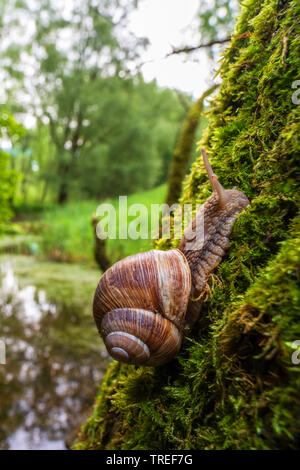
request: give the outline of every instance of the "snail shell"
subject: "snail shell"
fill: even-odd
[[[175,355],[181,346],[183,328],[188,301],[191,289],[191,276],[189,266],[182,252],[176,249],[167,251],[152,250],[148,252],[130,256],[116,263],[104,273],[95,292],[93,308],[95,322],[109,352],[116,359],[123,362],[155,366],[165,363]]]

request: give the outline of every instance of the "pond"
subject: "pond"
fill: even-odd
[[[1,255],[0,260],[0,338],[2,346],[5,345],[5,364],[0,365],[0,449],[64,449],[71,445],[81,425],[89,414],[101,379],[108,362],[107,354],[99,336],[92,317],[91,306],[94,290],[101,275],[96,269],[70,264],[47,262],[41,262],[30,256]]]

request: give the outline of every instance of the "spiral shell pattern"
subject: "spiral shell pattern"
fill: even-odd
[[[173,357],[180,347],[184,323],[191,287],[191,276],[189,267],[185,257],[181,251],[177,250],[162,251],[153,250],[130,256],[118,262],[105,272],[100,281],[95,293],[93,306],[94,320],[111,356],[120,361],[137,364],[158,365],[165,363]]]
[[[105,314],[101,328],[102,335],[106,346],[111,356],[119,361],[141,365],[145,364],[151,366],[156,366],[166,362],[174,356],[180,348],[182,337],[177,327],[171,322],[161,316],[142,309],[118,309]]]

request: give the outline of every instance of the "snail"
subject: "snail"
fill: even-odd
[[[137,365],[158,366],[166,363],[172,359],[180,349],[185,327],[192,327],[199,315],[202,302],[201,297],[206,288],[208,278],[223,256],[228,245],[233,223],[237,216],[249,203],[247,197],[236,189],[226,190],[222,187],[212,169],[204,148],[202,153],[207,173],[213,190],[212,194],[200,208],[186,229],[178,248],[166,251],[154,250],[129,256],[116,263],[103,274],[95,291],[93,306],[94,321],[110,355],[118,361]]]

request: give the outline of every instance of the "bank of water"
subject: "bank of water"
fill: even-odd
[[[99,279],[99,272],[95,269],[79,265],[39,261],[34,256],[11,255],[0,255],[0,335],[1,347],[5,346],[5,364],[0,364],[0,449],[63,449],[72,441],[72,437],[90,411],[98,385],[109,360],[93,321],[91,307],[94,289]]]

